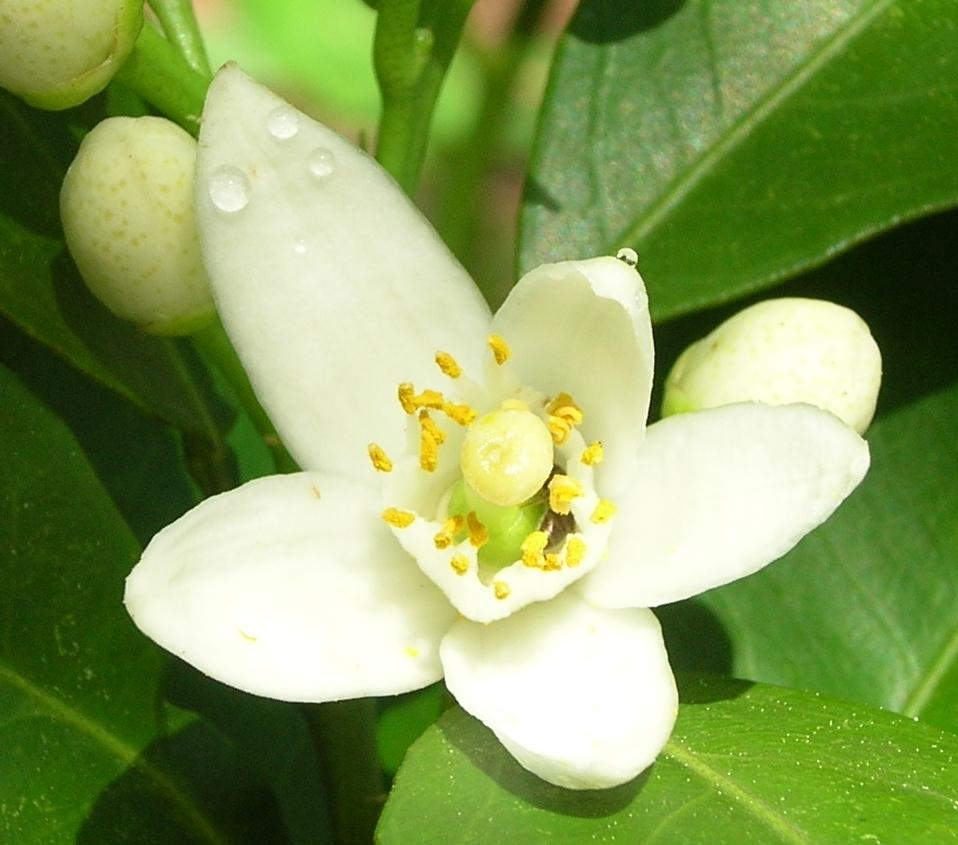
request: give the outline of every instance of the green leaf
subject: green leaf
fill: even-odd
[[[68,255],[59,226],[58,195],[63,174],[75,150],[69,119],[79,117],[72,111],[65,116],[40,113],[26,107],[0,91],[0,184],[4,189],[0,193],[0,312],[30,335],[58,353],[78,369],[134,402],[137,406],[184,430],[211,442],[219,442],[225,414],[223,407],[213,405],[205,387],[194,377],[197,365],[184,354],[184,345],[146,335],[114,317],[89,294]]]
[[[958,840],[958,775],[954,766],[958,738],[893,715],[792,690],[719,679],[692,678],[682,685],[680,715],[672,738],[652,768],[629,784],[606,791],[574,792],[550,786],[521,768],[486,728],[458,708],[447,712],[410,750],[377,830],[381,844],[462,845],[506,841],[513,845],[547,842],[568,845],[584,842],[670,843],[724,845],[871,842],[938,845]],[[569,713],[570,729],[581,715]]]
[[[888,0],[742,4],[732,0],[660,0],[639,5],[622,0],[584,0],[561,45],[551,78],[525,198],[519,260],[525,270],[545,260],[611,253],[623,245],[638,248],[655,315],[666,318],[751,291],[806,268],[884,228],[957,202],[958,186],[952,143],[958,132],[955,80],[958,75],[958,14],[953,0],[911,3]]]
[[[148,835],[159,817],[169,842],[221,843],[250,841],[239,835],[248,819],[235,799],[263,810],[272,800],[241,771],[222,738],[203,727],[187,727],[193,734],[167,736],[157,697],[164,661],[158,650],[136,631],[122,608],[123,580],[139,553],[139,547],[68,430],[6,369],[0,366],[0,440],[5,446],[0,478],[0,583],[0,716],[0,840],[33,845],[81,842],[112,843],[158,841]],[[216,793],[215,782],[229,771],[238,789],[234,794]],[[193,783],[176,777],[177,770],[191,771]]]

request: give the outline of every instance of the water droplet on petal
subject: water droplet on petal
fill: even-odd
[[[311,173],[318,178],[323,178],[327,177],[333,173],[335,169],[335,159],[331,151],[322,147],[314,149],[310,155],[308,161],[308,166]]]
[[[293,246],[293,251],[298,255],[304,255],[307,251],[307,246],[304,240],[300,239],[295,242]]]
[[[251,190],[249,179],[243,171],[236,167],[227,164],[216,169],[211,176],[208,187],[209,195],[214,205],[220,210],[227,213],[236,213],[245,208],[250,200]]]
[[[299,125],[297,113],[293,108],[284,105],[278,107],[271,111],[267,118],[267,128],[270,134],[277,139],[284,140],[294,137],[298,133]]]
[[[626,247],[620,249],[616,254],[616,258],[633,268],[637,266],[638,262],[638,253],[633,249]]]

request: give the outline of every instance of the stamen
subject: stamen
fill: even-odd
[[[478,549],[485,545],[489,540],[489,532],[487,528],[479,519],[475,511],[470,511],[467,515],[466,520],[470,544]]]
[[[371,442],[368,446],[368,453],[374,469],[380,472],[390,472],[393,468],[393,463],[383,449],[378,445]]]
[[[434,472],[438,465],[438,451],[439,443],[428,429],[422,428],[420,435],[420,467],[427,472]]]
[[[381,515],[383,520],[388,524],[397,528],[406,528],[414,522],[416,517],[414,513],[398,509],[393,507],[389,507],[384,510]]]
[[[546,412],[551,415],[556,415],[564,418],[568,417],[571,424],[576,425],[581,424],[583,417],[582,411],[571,395],[565,392],[559,392],[546,406]]]
[[[559,555],[555,553],[547,553],[542,567],[543,571],[556,571],[562,569],[562,563]]]
[[[441,351],[437,351],[435,358],[435,362],[442,372],[449,377],[455,379],[460,377],[462,373],[461,367],[452,355],[446,352]]]
[[[549,495],[549,505],[551,510],[558,514],[565,515],[570,513],[572,500],[583,495],[583,489],[580,483],[565,475],[555,474],[548,483]]]
[[[554,415],[550,415],[546,424],[548,428],[553,440],[556,445],[561,445],[565,442],[569,435],[572,427],[567,420]]]
[[[456,536],[463,528],[465,519],[460,515],[454,515],[445,520],[441,529],[434,537],[434,543],[437,549],[445,549],[452,545],[455,541]]]
[[[454,554],[450,560],[450,564],[453,570],[459,575],[463,575],[469,570],[469,562],[467,557],[462,554]]]
[[[493,585],[495,597],[500,600],[506,599],[511,594],[511,590],[508,584],[503,581],[494,581]]]
[[[540,567],[544,562],[543,553],[549,541],[548,535],[543,531],[533,531],[523,541],[520,547],[522,555],[522,560],[525,566],[532,568]]]
[[[405,382],[398,385],[398,399],[403,409],[407,414],[411,414],[415,411],[417,406],[413,400],[415,390],[412,383]]]
[[[591,521],[596,524],[605,524],[617,512],[617,506],[612,502],[605,499],[600,499],[591,516]]]
[[[604,454],[603,444],[599,441],[595,441],[588,446],[582,453],[580,457],[580,462],[585,465],[590,466],[594,466],[602,462]]]
[[[432,438],[436,441],[437,445],[441,445],[446,440],[446,435],[431,418],[427,410],[422,408],[419,412],[418,418],[421,426],[424,431],[428,431]]]
[[[475,420],[478,415],[476,411],[466,404],[462,404],[450,402],[444,402],[440,410],[456,423],[462,426],[468,426]]]
[[[585,556],[587,549],[586,545],[583,539],[577,536],[570,536],[567,540],[565,548],[566,558],[566,564],[570,567],[575,567],[581,564]]]
[[[505,339],[499,335],[490,335],[487,340],[488,345],[493,353],[496,364],[501,365],[505,363],[511,356],[511,350]]]

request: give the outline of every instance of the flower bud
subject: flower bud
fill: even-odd
[[[703,339],[689,346],[677,361],[666,381],[663,416],[752,400],[773,405],[803,402],[828,410],[862,434],[873,417],[881,379],[881,354],[864,321],[852,310],[823,300],[785,298],[761,302],[736,314]]]
[[[143,23],[143,0],[88,0],[66,3],[61,0],[4,0],[0,22],[0,85],[21,97],[32,105],[47,109],[64,109],[83,102],[104,88],[131,52]]]
[[[60,194],[60,211],[67,244],[84,280],[93,294],[117,316],[136,323],[150,333],[169,335],[186,334],[198,329],[212,316],[213,307],[206,274],[202,264],[193,209],[193,175],[197,146],[195,140],[176,124],[159,117],[118,117],[104,120],[87,135],[67,173]]]

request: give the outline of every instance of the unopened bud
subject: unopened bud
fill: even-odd
[[[881,354],[866,324],[853,310],[825,301],[797,298],[784,298],[759,303],[738,313],[701,340],[691,345],[680,357],[667,378],[662,416],[710,408],[742,401],[754,401],[774,405],[804,402],[830,411],[861,434],[866,430],[873,416],[881,380]]]
[[[37,107],[48,109],[63,109],[80,104],[104,88],[131,52],[143,23],[143,0],[84,0],[80,2],[64,2],[60,0],[3,0],[0,16],[0,85]]]
[[[104,120],[85,137],[64,181],[60,197],[61,216],[68,247],[90,291],[117,316],[136,323],[150,333],[173,335],[190,333],[205,324],[214,312],[207,277],[202,264],[193,210],[193,176],[197,143],[187,132],[169,121],[158,117],[117,117]]]

